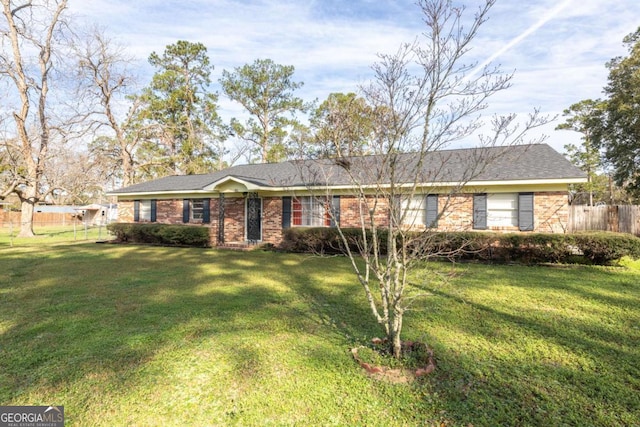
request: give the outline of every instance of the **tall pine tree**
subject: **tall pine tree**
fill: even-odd
[[[148,164],[147,175],[158,176],[169,174],[191,174],[208,172],[214,170],[222,153],[216,151],[218,141],[225,138],[225,131],[217,112],[218,94],[209,91],[210,75],[213,68],[207,55],[207,48],[201,43],[193,43],[186,41],[179,41],[174,44],[167,46],[163,54],[152,53],[148,60],[157,70],[149,86],[145,88],[138,99],[144,105],[137,117],[137,121],[148,128],[150,137],[141,149],[142,163]]]
[[[276,162],[285,159],[290,153],[288,141],[291,132],[298,128],[300,124],[296,118],[296,113],[305,111],[306,107],[302,99],[295,96],[294,91],[302,86],[302,82],[293,81],[294,67],[277,64],[269,59],[258,59],[253,63],[237,68],[232,72],[224,71],[220,80],[224,93],[231,99],[241,104],[250,116],[244,122],[234,119],[232,123],[235,134],[250,144],[261,162]]]
[[[635,32],[625,37],[623,41],[628,49],[628,56],[615,58],[606,64],[609,69],[608,85],[603,89],[607,96],[603,118],[603,124],[602,143],[606,158],[614,169],[614,177],[618,185],[622,185],[637,198],[640,198],[640,28]]]

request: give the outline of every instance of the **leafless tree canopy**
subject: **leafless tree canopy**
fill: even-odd
[[[49,109],[47,102],[51,95],[53,76],[56,63],[55,52],[64,27],[63,15],[67,4],[66,0],[54,0],[37,2],[1,0],[3,20],[0,24],[0,37],[4,46],[0,53],[0,78],[8,82],[10,94],[19,101],[10,106],[10,119],[15,126],[11,133],[15,138],[15,143],[9,143],[5,145],[8,155],[12,162],[9,166],[11,170],[10,186],[20,199],[22,205],[21,236],[33,236],[32,222],[34,206],[43,197],[41,185],[51,139],[57,134],[55,116]]]
[[[77,116],[84,132],[94,136],[89,148],[94,158],[101,163],[106,176],[126,186],[136,182],[136,160],[135,151],[149,129],[133,126],[132,120],[139,108],[139,103],[134,100],[126,107],[124,102],[127,95],[131,95],[136,83],[131,67],[134,60],[125,53],[124,48],[109,38],[102,29],[94,27],[75,41],[73,49],[78,62],[76,96]]]
[[[348,238],[338,226],[346,250],[375,320],[381,325],[396,357],[400,357],[403,316],[414,300],[410,284],[410,273],[416,264],[432,257],[451,256],[466,249],[463,241],[455,248],[428,230],[418,233],[412,230],[408,207],[416,198],[437,191],[439,195],[438,216],[446,212],[466,184],[485,173],[488,167],[505,153],[499,146],[524,143],[528,130],[548,122],[534,111],[523,125],[516,125],[516,115],[494,116],[487,122],[482,115],[491,96],[509,88],[513,75],[502,73],[499,68],[487,66],[478,71],[476,64],[463,61],[495,1],[487,0],[474,12],[454,6],[449,0],[419,0],[419,4],[426,30],[413,42],[402,45],[395,53],[379,55],[379,62],[373,65],[374,77],[372,82],[362,88],[362,94],[374,111],[372,148],[376,155],[371,157],[367,165],[353,164],[363,160],[339,158],[329,167],[321,162],[311,170],[304,171],[314,186],[340,167],[340,174],[347,174],[355,190],[351,196],[357,199],[361,229],[357,253],[351,252]],[[441,151],[457,141],[475,136],[478,140],[478,149],[462,164],[455,151]],[[435,186],[442,176],[456,176],[445,188]],[[381,228],[378,218],[387,215],[389,223]],[[317,194],[321,200],[327,200],[332,194]]]

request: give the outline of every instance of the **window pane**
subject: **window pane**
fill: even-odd
[[[301,226],[302,224],[302,205],[299,199],[295,197],[292,201],[292,225],[297,226]]]
[[[489,194],[487,200],[487,220],[489,226],[518,226],[518,193],[505,193],[503,194]]]
[[[139,217],[140,221],[150,221],[151,219],[151,200],[140,200],[140,208]]]
[[[314,197],[308,196],[293,198],[292,207],[292,224],[295,226],[302,226],[317,227],[330,226],[330,216],[324,203]]]
[[[195,199],[191,201],[191,219],[196,220],[202,220],[203,218],[204,207],[204,203],[202,199]]]
[[[403,200],[402,204],[403,208],[403,215],[404,215],[402,224],[409,226],[425,225],[426,213],[426,209],[425,196],[421,195],[417,195],[409,199]]]
[[[311,213],[311,217],[310,219],[311,225],[317,227],[324,226],[324,219],[326,212],[323,204],[316,198],[310,197],[311,201],[311,205],[310,209]]]
[[[312,222],[312,201],[310,197],[303,197],[301,201],[302,207],[302,225],[305,226],[309,226],[313,225]]]

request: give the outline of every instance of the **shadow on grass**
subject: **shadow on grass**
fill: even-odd
[[[624,269],[616,267],[569,266],[564,269],[559,269],[551,267],[530,267],[531,275],[537,278],[535,285],[538,289],[546,289],[550,291],[558,291],[571,294],[578,298],[592,300],[596,302],[611,306],[630,308],[636,308],[640,300],[637,294],[637,275],[625,275]],[[513,280],[511,286],[519,287],[525,289],[531,286],[517,280]],[[570,275],[566,272],[574,272]],[[572,280],[567,280],[568,276]]]
[[[24,400],[45,390],[73,389],[79,383],[96,380],[96,392],[106,394],[136,387],[140,370],[161,352],[223,335],[224,354],[235,359],[236,372],[228,373],[238,381],[264,369],[258,352],[253,350],[252,341],[259,342],[291,331],[319,336],[346,346],[345,329],[351,337],[365,334],[366,321],[353,321],[360,316],[358,304],[343,285],[332,289],[323,284],[323,279],[344,273],[342,267],[326,260],[259,252],[249,254],[209,250],[85,244],[65,246],[32,251],[4,252],[0,264],[6,275],[0,287],[0,402],[7,404],[35,404]],[[306,358],[317,357],[316,366],[327,357],[319,350],[305,353]]]
[[[262,386],[269,392],[281,392],[276,385],[256,383],[257,378],[291,374],[301,362],[306,370],[341,370],[341,376],[360,372],[346,349],[380,334],[346,260],[261,252],[246,253],[124,245],[96,245],[92,243],[34,249],[2,250],[0,268],[4,273],[0,286],[0,404],[43,404],[42,395],[75,396],[74,412],[87,413],[82,401],[114,399],[125,390],[147,387],[152,395],[158,378],[144,371],[168,351],[188,371],[190,358],[179,355],[182,348],[193,357],[223,357],[228,388]],[[533,285],[519,284],[510,278],[508,268],[486,271],[486,277],[469,285],[469,299],[447,288],[430,289],[429,310],[408,314],[405,332],[421,337],[434,347],[438,366],[434,374],[402,389],[389,389],[389,397],[406,388],[441,413],[443,423],[489,425],[583,424],[590,420],[602,425],[622,425],[640,412],[637,353],[625,332],[568,316],[544,317],[539,311],[517,312],[473,300],[472,291],[499,281],[511,280],[511,285],[563,290],[562,277],[546,282],[542,273]],[[581,362],[545,355],[547,347],[519,353],[518,345],[545,341]],[[599,299],[597,291],[571,283],[566,290],[576,298]],[[614,293],[598,300],[603,304],[633,305],[634,295],[624,297]],[[230,401],[226,417],[239,417],[242,409]],[[459,346],[447,335],[463,334],[470,340]],[[283,368],[269,359],[275,353],[281,352]],[[264,345],[278,348],[272,352],[262,350]]]
[[[640,416],[640,361],[637,347],[633,343],[640,339],[638,329],[616,311],[634,307],[635,311],[625,311],[632,319],[638,317],[638,287],[629,296],[605,295],[592,287],[599,283],[604,291],[612,291],[620,282],[618,276],[597,277],[597,270],[590,270],[589,282],[585,282],[579,271],[551,278],[556,274],[553,270],[532,269],[525,285],[506,268],[491,269],[492,280],[469,281],[477,270],[472,270],[450,286],[424,289],[432,293],[436,311],[410,322],[415,329],[421,320],[444,328],[456,337],[449,340],[445,334],[431,335],[431,342],[436,348],[438,366],[429,388],[442,397],[447,418],[457,424],[494,425],[628,425]],[[505,303],[497,293],[494,307],[477,301],[477,292],[498,292],[505,290],[495,283],[518,288],[519,299],[535,299],[524,303],[517,298]],[[544,292],[556,291],[570,296],[566,308],[558,301],[544,300]],[[596,304],[584,309],[580,304]],[[539,297],[544,306],[535,304]]]

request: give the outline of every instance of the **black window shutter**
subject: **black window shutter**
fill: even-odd
[[[522,231],[534,231],[534,193],[519,193],[518,200],[518,219],[519,229]]]
[[[133,218],[134,222],[139,222],[140,220],[140,201],[138,200],[134,200],[134,209]]]
[[[189,199],[183,199],[183,223],[188,223],[189,221],[190,212],[189,211]]]
[[[156,199],[152,199],[150,202],[150,221],[152,222],[156,222],[157,218],[157,201]]]
[[[210,200],[209,198],[205,198],[204,200],[203,198],[203,223],[210,223]]]
[[[438,197],[437,193],[432,195],[426,195],[426,226],[430,228],[434,228],[438,226]]]
[[[283,229],[292,227],[291,226],[292,203],[292,199],[290,196],[282,197],[282,227]]]
[[[477,194],[473,196],[473,229],[487,229],[487,194]]]
[[[330,226],[335,227],[340,225],[340,196],[333,196],[331,210],[332,208],[332,214]]]

